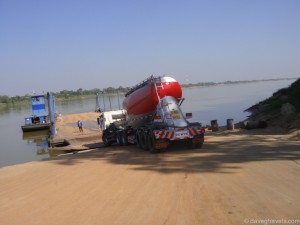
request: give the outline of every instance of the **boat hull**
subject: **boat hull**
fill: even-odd
[[[42,130],[50,130],[51,124],[49,123],[43,123],[39,124],[32,124],[22,125],[21,127],[23,132],[28,132]]]

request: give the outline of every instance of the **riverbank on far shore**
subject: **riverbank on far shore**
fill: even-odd
[[[55,224],[59,225],[70,224],[128,224],[132,225],[151,224],[186,224],[191,225],[203,223],[212,224],[242,224],[246,221],[261,219],[274,219],[299,220],[300,198],[299,194],[300,180],[300,146],[299,137],[294,134],[285,135],[267,130],[237,130],[220,132],[207,132],[206,139],[202,149],[188,150],[174,147],[163,153],[153,154],[139,149],[134,146],[112,146],[108,148],[97,148],[90,150],[62,156],[43,161],[38,161],[0,168],[0,213],[1,223],[8,225],[25,223],[33,225],[42,224],[46,225]],[[67,120],[67,115],[63,115],[63,119],[76,137],[76,141],[84,142],[88,140],[87,136],[78,137],[75,118]],[[98,143],[99,139],[95,136],[91,142]],[[79,117],[85,122],[87,118]]]
[[[54,93],[53,93],[58,103],[71,101],[74,100],[83,100],[88,99],[95,98],[96,93],[104,93],[106,96],[108,93],[112,96],[117,96],[119,95],[124,96],[130,89],[130,87],[124,87],[114,88],[110,87],[108,88],[100,89],[96,88],[89,90],[78,89],[77,91],[71,90],[66,90]],[[185,89],[191,88],[208,87],[222,85],[230,85],[247,84],[252,83],[271,82],[286,81],[295,80],[298,78],[277,78],[273,79],[249,80],[234,81],[212,82],[206,82],[202,83],[202,82],[197,83],[181,84],[182,88],[187,88]],[[29,94],[22,96],[14,96],[0,95],[0,111],[5,109],[9,109],[13,107],[25,107],[30,105],[30,95]]]

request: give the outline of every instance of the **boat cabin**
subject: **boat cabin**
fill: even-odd
[[[25,125],[34,124],[42,123],[46,123],[47,121],[47,116],[33,116],[31,117],[26,117],[25,120]]]
[[[48,117],[46,113],[45,104],[45,99],[44,95],[36,95],[31,97],[32,109],[32,116],[26,117],[25,120],[25,124],[22,126],[21,127],[23,131],[32,131],[37,130],[48,129],[50,128],[50,124],[48,120]]]

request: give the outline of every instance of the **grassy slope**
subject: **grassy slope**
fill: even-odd
[[[300,78],[293,82],[289,87],[281,89],[276,92],[269,98],[261,102],[260,102],[246,110],[253,114],[249,117],[254,120],[265,120],[272,125],[276,124],[280,126],[284,126],[286,128],[300,128],[300,122],[299,124],[300,114]],[[289,103],[293,105],[296,109],[296,114],[291,115],[287,117],[280,114],[281,108],[284,103]]]
[[[272,97],[266,100],[266,103],[271,105],[269,110],[279,110],[282,105],[283,104],[288,102],[295,106],[298,113],[300,110],[300,78],[290,85],[290,87],[281,89],[275,93],[274,93]]]

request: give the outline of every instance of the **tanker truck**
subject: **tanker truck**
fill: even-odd
[[[102,139],[104,144],[108,146],[114,143],[121,145],[136,144],[138,147],[154,153],[167,149],[170,144],[179,142],[190,148],[201,148],[204,142],[204,137],[205,129],[197,122],[190,123],[187,119],[188,115],[184,115],[180,107],[184,99],[182,97],[182,90],[180,85],[175,79],[166,76],[160,77],[151,76],[132,88],[125,94],[125,98],[123,102],[123,109],[114,111],[103,112],[98,120],[102,131]]]

